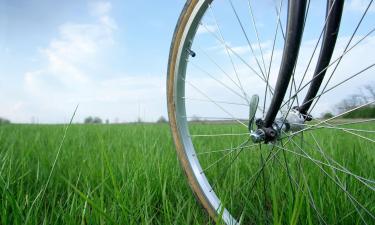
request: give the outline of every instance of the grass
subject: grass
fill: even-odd
[[[0,125],[0,224],[211,224],[212,222],[197,203],[179,166],[167,124],[134,124],[132,125],[71,125],[58,155],[65,127],[61,125]],[[273,166],[264,170],[251,190],[251,172],[259,168],[261,154],[264,161],[269,152],[276,150],[265,146],[259,151],[243,150],[240,158],[223,173],[223,165],[227,165],[236,155],[236,151],[225,157],[225,164],[216,164],[207,170],[207,176],[217,189],[218,195],[222,197],[227,207],[239,217],[243,214],[245,223],[264,224],[315,224],[319,221],[306,193],[310,192],[325,221],[329,224],[363,224],[349,198],[314,164],[292,154],[279,154],[277,160],[286,160],[295,182],[291,188],[284,164],[273,161]],[[373,179],[375,175],[374,145],[365,141],[355,140],[345,133],[335,137],[333,131],[316,131],[316,137],[335,159],[357,174]],[[332,176],[337,175],[345,187],[374,214],[375,195],[350,176],[340,173],[335,173],[327,167],[323,167]],[[231,146],[236,146],[243,140],[243,136],[218,138],[193,138],[196,148],[202,151],[222,149]],[[230,124],[193,124],[191,133],[210,133],[243,132],[238,127]],[[226,153],[207,155],[201,158],[203,168],[210,165]],[[324,161],[322,155],[310,149],[308,153],[316,159]],[[372,220],[363,210],[359,209],[366,221]],[[313,139],[306,135],[305,140],[307,146]],[[290,142],[286,147],[298,151]],[[243,187],[243,192],[239,192],[234,187]],[[364,129],[374,125],[360,125]],[[298,172],[302,166],[304,173]],[[267,194],[263,195],[264,186]]]
[[[69,130],[59,158],[43,197],[41,194],[47,182],[64,130],[63,126],[10,125],[0,127],[0,192],[0,212],[2,224],[148,224],[203,224],[209,221],[196,203],[182,174],[171,142],[168,125],[141,125],[121,126],[115,125],[91,126],[73,125]]]

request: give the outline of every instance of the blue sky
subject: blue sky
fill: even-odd
[[[76,104],[80,104],[77,120],[89,115],[95,115],[112,120],[131,121],[140,116],[145,120],[152,120],[161,115],[166,115],[165,104],[165,75],[169,46],[176,20],[183,5],[183,1],[159,1],[157,6],[145,0],[137,1],[52,1],[45,0],[11,1],[1,0],[0,5],[0,59],[1,63],[0,82],[0,101],[5,103],[0,111],[0,115],[16,122],[29,122],[33,119],[42,122],[62,122],[67,120]],[[147,111],[153,111],[152,115]]]
[[[3,105],[0,109],[0,117],[8,118],[15,122],[23,122],[59,123],[68,121],[75,107],[79,104],[76,121],[82,121],[87,116],[96,116],[113,121],[134,121],[139,117],[147,121],[154,121],[161,115],[166,116],[165,80],[170,43],[177,19],[184,4],[183,0],[170,1],[164,0],[160,1],[82,0],[51,1],[47,0],[0,0],[0,101]],[[354,15],[368,1],[364,0],[353,0],[347,3],[349,12]],[[324,18],[324,10],[317,10],[320,4],[314,4],[314,11],[317,18]],[[240,39],[235,38],[231,44],[241,52]],[[264,25],[263,31],[271,35],[273,30]],[[367,22],[367,27],[374,27],[370,18]],[[310,38],[314,32],[310,31],[306,33],[306,38]],[[229,27],[226,31],[229,33],[238,28]],[[258,18],[263,16],[260,10],[255,13]],[[266,8],[271,6],[267,2],[262,7]],[[318,24],[318,20],[312,20],[311,24]],[[217,13],[224,18],[224,12]],[[374,18],[372,5],[371,18]],[[347,18],[346,25],[352,21]],[[208,26],[213,21],[207,20]],[[342,31],[345,37],[345,26]]]

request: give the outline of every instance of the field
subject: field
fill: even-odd
[[[134,124],[132,125],[72,125],[66,130],[64,125],[0,125],[0,224],[212,224],[210,220],[197,203],[187,183],[176,156],[168,124]],[[250,195],[238,195],[230,189],[231,185],[244,185],[251,175],[245,172],[259,167],[259,152],[247,151],[222,180],[220,168],[212,169],[206,173],[217,183],[218,192],[227,201],[228,207],[239,213],[245,207],[247,223],[300,224],[315,224],[319,221],[305,193],[309,192],[327,224],[362,224],[363,222],[352,202],[317,166],[303,158],[287,154],[284,159],[280,156],[281,160],[287,159],[297,184],[289,185],[289,180],[281,164],[265,170],[263,174],[268,179],[259,179]],[[336,160],[355,173],[371,179],[375,178],[375,164],[374,143],[351,138],[347,133],[327,131],[316,132],[316,138],[323,138],[322,144],[327,147]],[[334,172],[323,165],[327,172],[338,179],[373,215],[375,211],[375,197],[373,192],[349,175]],[[210,148],[218,149],[227,147],[227,143],[238,144],[240,138],[221,139],[214,142],[208,138],[196,138],[195,143],[199,146],[206,148],[208,143],[215,143]],[[204,124],[194,124],[193,129],[196,133],[234,130],[233,125],[227,124],[215,124],[213,129]],[[363,209],[357,206],[360,213],[366,221],[371,223],[372,219]],[[222,155],[218,154],[206,158],[203,162],[203,167]],[[297,168],[304,167],[306,176],[299,174]],[[373,128],[374,124],[360,126],[364,129]],[[262,195],[265,186],[269,189],[266,195]],[[312,152],[311,155],[322,161],[324,160]],[[311,138],[306,137],[306,143],[310,142]],[[238,204],[246,201],[246,206]],[[266,152],[261,154],[266,158]]]

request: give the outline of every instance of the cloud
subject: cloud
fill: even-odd
[[[84,117],[91,115],[99,116],[104,119],[108,118],[112,121],[119,119],[119,121],[135,121],[139,115],[144,120],[156,120],[160,115],[165,114],[165,77],[149,75],[130,75],[125,72],[114,72],[110,69],[106,69],[102,72],[96,70],[103,62],[103,52],[112,50],[115,44],[114,35],[117,29],[116,21],[111,16],[112,5],[107,0],[89,4],[88,10],[95,20],[91,23],[66,23],[61,25],[57,36],[51,40],[46,48],[39,50],[46,64],[37,70],[29,71],[24,74],[24,83],[27,94],[32,97],[32,105],[28,104],[27,108],[32,109],[32,115],[38,115],[39,122],[62,122],[69,119],[72,110],[76,105],[80,104],[79,110],[76,116],[76,121],[83,121]],[[27,122],[31,116],[19,116],[18,118]],[[25,111],[25,106],[19,109]]]
[[[116,92],[116,96],[120,96],[120,88],[128,88],[122,80],[109,80],[96,70],[103,60],[103,53],[115,45],[114,34],[117,28],[116,22],[111,16],[111,3],[107,1],[100,1],[98,2],[90,3],[88,9],[94,20],[92,23],[65,23],[59,26],[58,31],[58,35],[50,41],[47,47],[39,51],[43,60],[44,65],[37,70],[29,71],[24,74],[24,83],[25,89],[28,95],[33,97],[33,102],[39,109],[44,108],[49,108],[56,115],[61,111],[66,111],[67,107],[82,101],[85,102],[99,100],[107,99],[115,97],[111,93]],[[40,112],[33,112],[39,115],[46,115],[46,113]],[[53,102],[59,103],[53,106]],[[133,82],[128,81],[129,85]]]
[[[251,43],[251,46],[254,52],[254,54],[258,55],[261,53],[260,50],[260,49],[261,48],[263,52],[269,50],[272,46],[272,42],[270,41],[267,41],[263,42],[259,43],[261,44],[255,43]],[[244,54],[252,54],[251,48],[250,48],[248,44],[247,45],[233,46],[231,46],[229,45],[233,51],[237,54],[243,55]],[[260,48],[258,47],[260,46]]]
[[[89,4],[90,12],[92,15],[98,17],[100,22],[108,27],[113,29],[117,29],[117,25],[113,18],[112,19],[109,15],[112,9],[112,5],[110,2],[106,1],[98,1],[100,2],[96,2]]]
[[[212,79],[204,72],[192,66],[188,71],[188,79],[192,83],[206,95],[187,85],[185,96],[190,99],[202,99],[207,101],[187,101],[188,116],[230,117],[230,115],[214,104],[206,96],[218,101],[246,104],[245,100],[232,92],[233,89],[242,95],[240,88],[232,81],[238,82],[235,74],[229,62],[218,60],[227,58],[220,49],[216,49],[216,55],[210,52],[211,56],[218,62],[220,66],[231,78],[229,78],[220,70],[215,65],[204,62],[204,57],[196,58],[194,63],[198,65],[203,65],[197,60],[203,60],[205,70],[217,79]],[[375,51],[375,36],[369,36],[367,38],[345,55],[330,82],[328,86],[328,89],[345,80],[374,63],[374,56],[367,53]],[[314,110],[315,115],[319,116],[321,112],[328,111],[334,111],[335,104],[350,95],[358,92],[358,88],[362,87],[366,84],[375,82],[372,74],[375,70],[374,67],[364,73],[352,79],[329,92],[322,97]],[[263,108],[264,93],[265,85],[242,61],[238,60],[238,56],[233,56],[237,70],[237,74],[248,97],[250,97],[254,94],[258,94]],[[315,46],[317,40],[306,40],[301,46],[298,64],[295,75],[296,83],[298,87],[305,72],[307,65],[314,50]],[[270,85],[275,86],[282,57],[282,49],[278,48],[274,52],[270,78]],[[219,105],[238,118],[246,118],[249,109],[240,105],[221,104]],[[341,36],[338,40],[332,61],[338,59],[344,50],[350,38],[349,36]],[[316,65],[319,52],[319,47],[312,60],[303,83],[304,84],[311,80]],[[272,48],[265,48],[264,53],[266,64],[268,67]],[[244,56],[244,60],[251,66],[259,71],[258,65],[254,61],[248,60]],[[323,86],[332,72],[335,65],[332,65],[328,70]],[[351,47],[364,36],[356,35],[351,43]],[[308,88],[307,86],[299,95],[299,101],[301,102]],[[269,105],[270,98],[268,96],[268,103]],[[294,106],[298,103],[294,101]]]
[[[30,90],[33,91],[36,84],[40,84],[42,79],[49,80],[53,79],[56,82],[60,83],[62,87],[66,87],[70,85],[80,85],[87,84],[90,80],[90,76],[86,73],[84,67],[94,61],[96,57],[100,54],[101,50],[112,46],[114,42],[113,37],[113,33],[115,30],[115,22],[109,15],[111,4],[108,2],[101,2],[92,6],[96,16],[96,23],[89,24],[69,23],[64,24],[59,27],[59,35],[56,39],[51,40],[48,47],[41,50],[42,56],[46,59],[47,63],[45,67],[35,71],[27,72],[25,75],[25,79],[26,87],[31,88]]]
[[[100,64],[103,51],[111,48],[115,45],[114,34],[118,28],[116,22],[111,15],[112,5],[107,0],[89,4],[88,12],[95,21],[88,23],[67,23],[60,25],[57,36],[49,42],[46,48],[40,51],[45,60],[45,65],[34,70],[26,72],[24,76],[24,84],[29,95],[33,100],[33,106],[21,103],[11,109],[23,113],[31,110],[34,115],[40,115],[40,121],[51,122],[62,122],[61,118],[68,118],[75,105],[80,102],[78,120],[82,122],[83,116],[96,115],[113,120],[117,117],[130,121],[136,119],[140,113],[143,118],[147,114],[146,120],[154,120],[165,113],[165,76],[130,74],[123,72],[106,76],[94,70]],[[360,45],[350,56],[350,60],[343,60],[339,69],[331,84],[339,82],[370,63],[373,63],[373,56],[362,57],[375,50],[375,38],[371,37]],[[196,73],[196,77],[189,77],[193,83],[199,85],[208,95],[224,101],[245,102],[234,94],[225,92],[223,86],[209,78],[203,78],[206,74]],[[264,93],[264,85],[259,79],[252,75],[248,68],[235,56],[233,56],[241,80],[250,97],[252,93]],[[335,96],[329,94],[327,99],[323,99],[321,106],[317,111],[329,108],[331,103],[348,95],[348,89],[353,90],[370,80],[371,76],[366,75],[364,80],[355,79],[349,84],[353,87],[343,86]],[[216,50],[215,60],[225,59],[218,63],[235,79],[232,67],[221,44],[216,43],[217,45],[208,49],[210,54]],[[253,58],[248,45],[233,44],[227,43],[257,71],[257,65]],[[282,49],[275,49],[271,71],[271,83],[273,86],[276,82],[277,73],[282,54]],[[228,116],[215,106],[210,105],[205,102],[190,109],[194,115],[204,111]],[[312,40],[304,43],[301,49],[300,61],[307,63],[316,42]],[[267,67],[271,55],[272,41],[266,41],[261,44]],[[238,87],[218,70],[214,75],[223,83],[238,91]],[[297,83],[303,74],[305,67],[303,62],[297,69]],[[316,56],[313,61],[306,80],[310,79],[316,63]],[[205,99],[201,95],[192,89],[190,97]],[[236,107],[232,105],[226,109],[237,115]],[[342,46],[349,38],[341,38],[338,42],[338,46]],[[208,24],[208,29],[213,32],[217,32],[216,26]],[[242,108],[242,113],[237,116],[247,116],[248,108]],[[252,46],[259,57],[258,44],[254,42]],[[205,28],[199,27],[198,34],[208,33]],[[360,6],[352,0],[353,9]],[[21,118],[30,118],[30,116],[24,116]],[[333,58],[337,58],[337,52]]]
[[[201,25],[198,27],[197,34],[204,34],[211,33],[215,33],[219,30],[218,29],[216,25],[206,24],[205,25]]]
[[[110,2],[104,1],[101,1],[97,2],[93,2],[89,4],[90,12],[93,15],[97,16],[101,16],[109,14],[112,8],[112,4]]]
[[[364,12],[364,11],[368,6],[370,1],[366,0],[352,0],[348,2],[346,8],[347,10],[357,12]],[[375,6],[374,8],[372,4],[369,9],[369,12],[375,12]]]

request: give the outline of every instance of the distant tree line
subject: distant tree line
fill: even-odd
[[[6,124],[10,124],[12,122],[10,120],[3,118],[0,117],[0,125]]]
[[[366,85],[359,89],[359,93],[350,96],[346,98],[336,105],[337,113],[339,114],[346,113],[340,118],[347,118],[345,119],[356,118],[375,118],[375,104],[373,103],[375,100],[375,85]],[[326,112],[321,116],[326,119],[331,118],[334,116],[332,112]],[[350,111],[350,110],[354,110],[352,112],[344,113]],[[361,107],[359,107],[366,104],[368,105]],[[367,104],[371,102],[371,104]]]
[[[347,111],[354,110],[351,112],[347,113],[341,117],[344,118],[375,118],[375,104],[373,103],[360,108],[355,110],[352,109],[354,109],[361,106],[371,102],[375,102],[375,85],[367,85],[359,89],[359,94],[354,94],[340,102],[337,107],[339,112],[340,113],[349,112]]]
[[[86,117],[83,122],[85,123],[83,124],[103,124],[103,120],[99,117],[88,116],[90,117]],[[160,116],[156,121],[156,123],[167,123],[168,121],[164,116]],[[142,119],[139,116],[136,121],[136,123],[144,123]],[[105,124],[109,124],[110,123],[109,119],[104,120]],[[119,123],[117,118],[114,123]]]
[[[166,118],[162,116],[160,117],[159,118],[156,122],[159,123],[167,123],[168,122]]]
[[[101,118],[97,117],[88,116],[90,117],[86,117],[84,120],[84,124],[102,124],[103,122]]]

